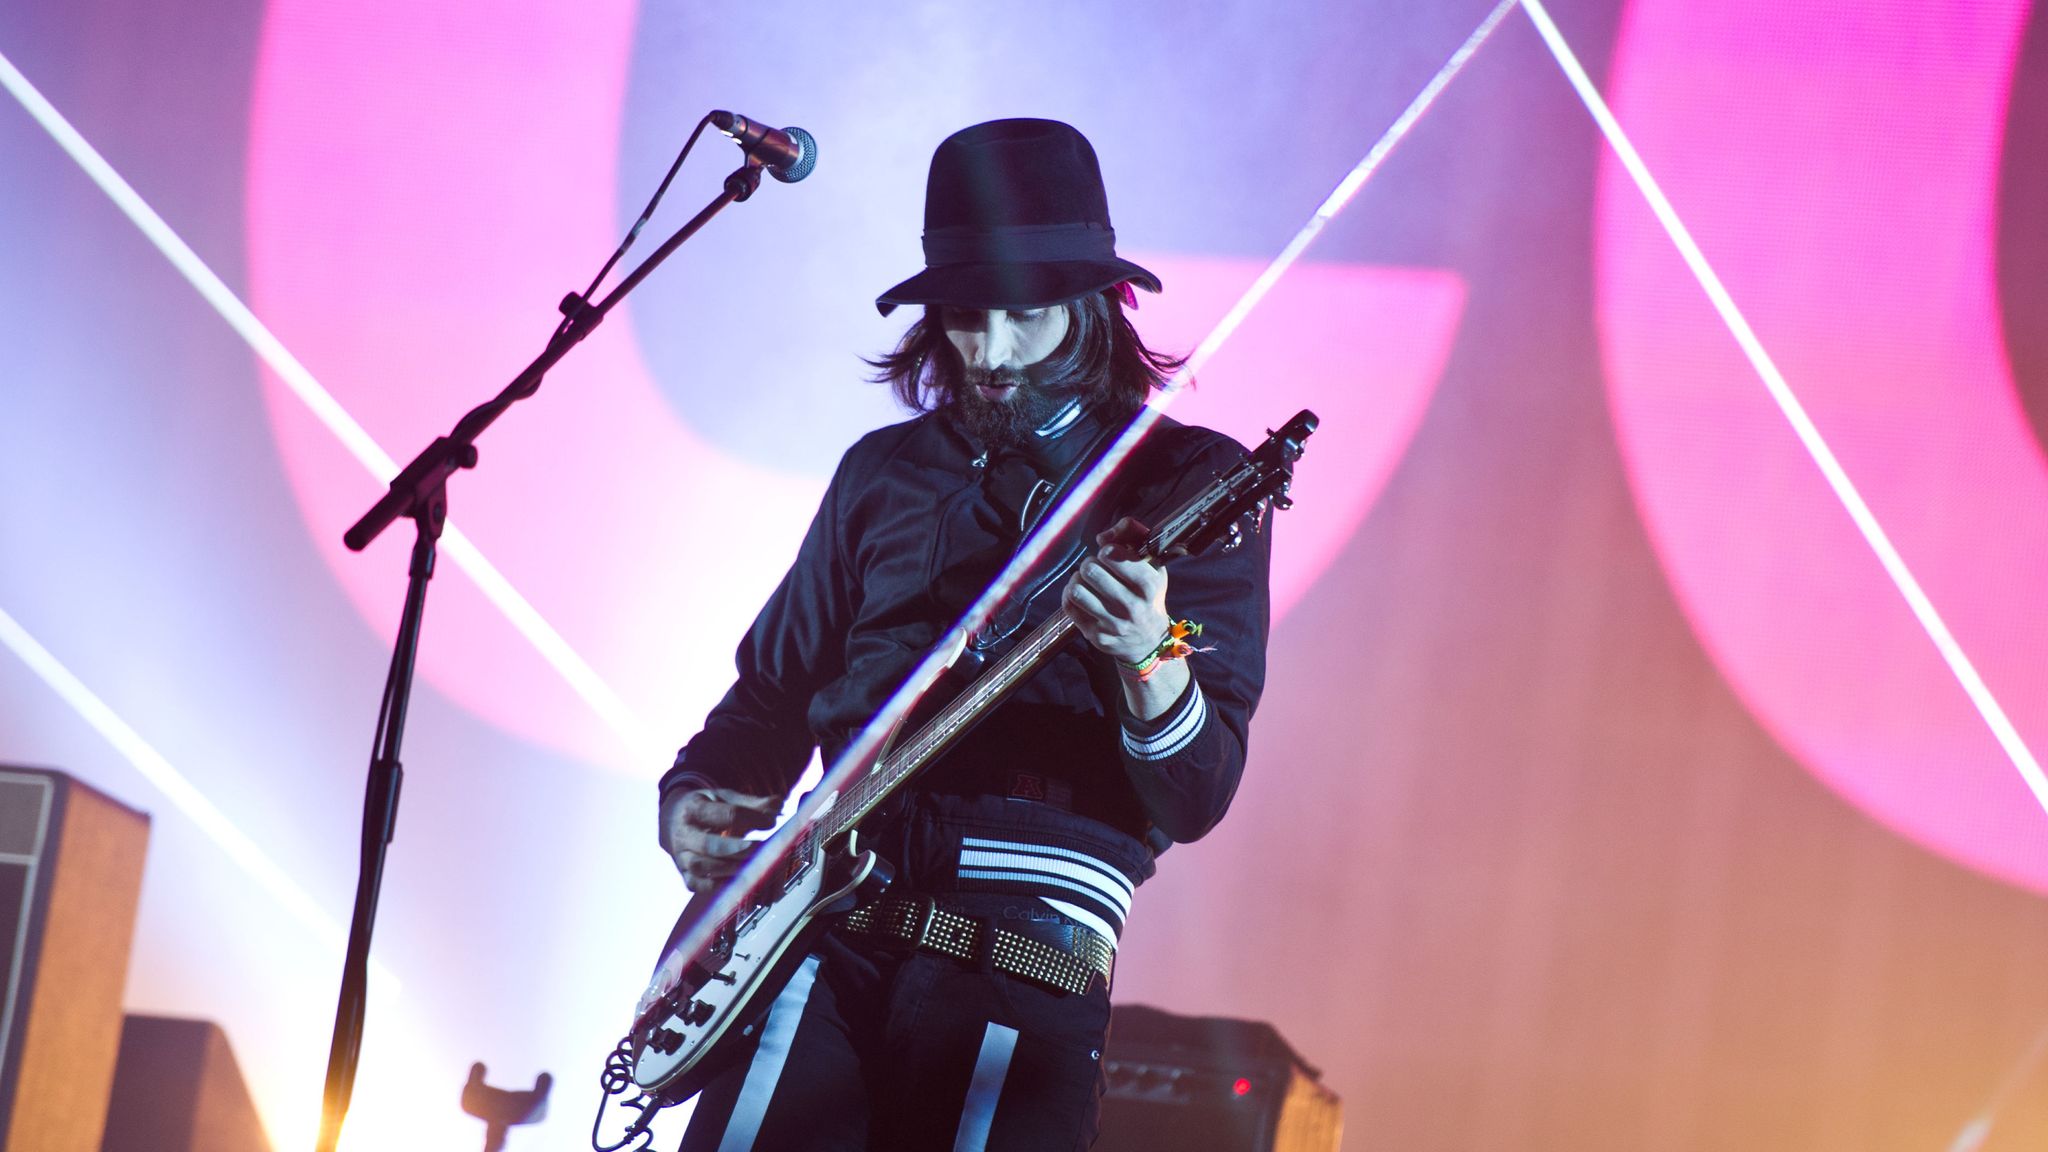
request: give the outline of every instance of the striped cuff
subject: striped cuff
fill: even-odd
[[[1156,722],[1146,724],[1126,715],[1122,723],[1122,740],[1124,751],[1139,761],[1156,761],[1166,759],[1184,750],[1201,732],[1209,717],[1209,707],[1199,685],[1191,677],[1189,687],[1183,698],[1169,713],[1163,724]]]
[[[1131,908],[1134,886],[1120,871],[1105,862],[1081,851],[1025,842],[967,836],[963,840],[956,874],[963,890],[978,889],[1025,892],[1036,895],[1113,942],[1119,935]]]

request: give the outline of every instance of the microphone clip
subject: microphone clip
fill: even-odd
[[[742,167],[727,176],[724,183],[724,188],[734,202],[744,202],[758,189],[764,165],[759,157],[749,152]]]

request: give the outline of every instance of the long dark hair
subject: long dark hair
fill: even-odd
[[[1119,410],[1134,411],[1181,367],[1186,359],[1149,349],[1125,315],[1119,287],[1083,296],[1065,304],[1070,318],[1067,334],[1037,372],[1041,385],[1057,390],[1079,389],[1101,397]],[[936,306],[927,306],[924,315],[912,324],[894,350],[866,362],[877,371],[871,380],[888,384],[899,401],[913,411],[930,412],[952,403],[962,382],[965,367],[946,336]]]

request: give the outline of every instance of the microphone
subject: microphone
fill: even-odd
[[[794,183],[809,175],[816,163],[817,145],[810,133],[799,127],[773,129],[728,111],[712,111],[709,118],[713,125],[740,145],[745,153],[760,160],[771,176],[783,182]]]

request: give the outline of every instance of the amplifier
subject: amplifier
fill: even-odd
[[[1103,1063],[1106,1085],[1101,1108],[1101,1131],[1094,1152],[1336,1152],[1341,1136],[1341,1105],[1336,1095],[1319,1083],[1319,1071],[1300,1058],[1269,1023],[1220,1018],[1180,1016],[1145,1006],[1117,1006],[1113,1011],[1111,1034]]]
[[[149,818],[56,771],[0,766],[0,1147],[13,1152],[98,1152],[121,1037],[123,991],[146,849]]]
[[[273,1152],[223,1030],[212,1021],[129,1015],[122,1030],[111,1106],[99,1152]]]

